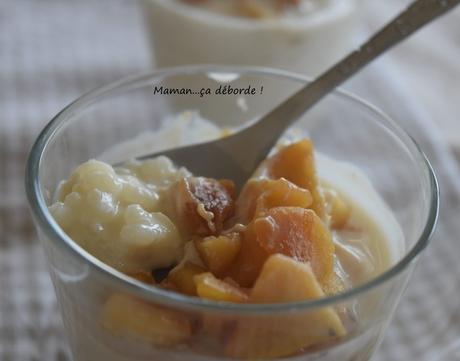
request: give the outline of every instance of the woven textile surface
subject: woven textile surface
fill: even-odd
[[[25,162],[28,150],[41,129],[60,109],[84,92],[124,76],[151,68],[149,48],[144,32],[141,15],[136,2],[116,0],[106,1],[44,1],[0,0],[0,361],[70,360],[52,286],[47,272],[46,263],[28,212],[23,183]],[[460,210],[460,169],[447,141],[454,143],[460,129],[451,119],[460,104],[451,93],[460,89],[460,16],[458,11],[448,19],[417,35],[405,50],[401,48],[373,64],[345,87],[373,102],[399,121],[421,145],[431,161],[439,178],[442,194],[441,216],[436,234],[420,262],[397,311],[375,360],[460,360],[460,263],[457,259],[460,252],[458,215]],[[427,72],[425,79],[417,78],[425,69],[423,61],[412,69],[408,62],[422,56],[423,38],[434,38],[443,32],[450,35],[430,44],[437,49],[429,54],[429,64],[437,64],[436,54],[445,58],[441,71]],[[367,5],[368,17],[363,26],[368,32],[381,24],[383,18],[402,5],[397,0],[387,9],[382,2],[370,1]],[[457,46],[457,60],[453,61],[444,50],[453,44]],[[453,89],[444,89],[438,81],[441,76]],[[439,123],[436,116],[444,118]]]

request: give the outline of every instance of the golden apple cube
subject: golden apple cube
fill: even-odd
[[[239,321],[233,334],[230,338],[226,348],[228,356],[247,359],[261,359],[288,356],[310,346],[337,338],[345,335],[346,331],[339,317],[334,309],[330,307],[325,307],[306,311],[299,311],[290,313],[273,315],[254,316],[250,319],[245,318]],[[249,302],[254,303],[276,303],[295,302],[315,299],[323,297],[324,293],[308,263],[300,262],[280,254],[275,254],[268,258],[251,292]]]
[[[202,298],[217,301],[227,302],[240,303],[247,301],[248,297],[246,293],[241,289],[237,286],[231,284],[222,280],[216,278],[213,274],[208,272],[198,275],[194,277],[195,282],[198,296]]]
[[[350,217],[351,213],[351,208],[349,204],[344,200],[338,192],[333,189],[329,188],[324,190],[325,199],[330,209],[330,215],[331,219],[330,224],[333,229],[340,229],[344,227]]]
[[[302,188],[309,190],[311,194],[313,202],[311,207],[320,218],[324,220],[326,216],[324,198],[320,188],[318,184],[313,143],[307,139],[293,143],[282,148],[275,154],[266,160],[266,164],[269,176],[275,179],[284,178]]]
[[[213,236],[195,240],[195,246],[203,262],[214,275],[222,275],[231,264],[237,255],[241,247],[241,239],[237,233],[226,235],[221,235],[217,237]]]
[[[170,272],[167,278],[167,280],[173,284],[179,292],[189,295],[196,296],[196,288],[194,280],[194,276],[207,271],[201,267],[190,262],[186,262],[177,266],[172,270]]]
[[[109,298],[104,306],[102,316],[102,326],[114,334],[120,336],[132,337],[144,341],[160,346],[172,346],[187,340],[191,335],[192,331],[191,322],[185,315],[169,310],[157,307],[127,294],[116,293]]]

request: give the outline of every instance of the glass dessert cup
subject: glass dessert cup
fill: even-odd
[[[157,67],[167,67],[191,64],[231,64],[264,66],[280,68],[312,75],[318,75],[353,49],[356,32],[358,5],[355,0],[327,1],[317,1],[317,8],[307,13],[295,15],[281,15],[275,18],[258,19],[222,14],[203,9],[203,7],[184,4],[182,1],[160,0],[143,0],[142,4],[146,30],[151,41],[152,54]]]
[[[44,245],[61,312],[73,355],[75,361],[107,359],[116,361],[139,360],[207,360],[260,358],[260,349],[267,350],[261,358],[304,360],[369,360],[380,342],[421,251],[426,247],[435,224],[438,208],[438,190],[436,180],[430,165],[416,144],[398,125],[379,110],[354,96],[337,90],[304,115],[294,127],[308,132],[318,151],[337,160],[351,163],[361,169],[398,220],[402,233],[403,249],[389,268],[378,276],[339,294],[319,299],[292,303],[270,304],[236,304],[207,301],[156,288],[120,273],[89,254],[70,239],[59,227],[48,210],[60,181],[67,178],[75,167],[93,157],[116,163],[133,156],[148,153],[156,144],[143,144],[140,137],[137,150],[129,149],[115,156],[106,152],[113,146],[132,139],[141,133],[158,131],[160,125],[174,127],[174,122],[163,121],[169,116],[192,110],[223,128],[240,127],[266,113],[275,105],[309,80],[301,76],[281,71],[243,67],[190,66],[169,69],[123,80],[86,94],[59,113],[42,132],[32,150],[27,167],[26,180],[27,193],[39,236]],[[289,349],[299,344],[298,336],[308,330],[310,340],[324,330],[312,321],[321,312],[331,308],[353,310],[354,319],[344,335],[325,342],[313,343],[281,357],[278,348]],[[264,85],[264,93],[253,95],[160,95],[153,92],[155,86],[201,89],[215,89],[221,85],[244,88],[256,82]],[[256,332],[258,341],[250,352],[241,352],[225,338],[219,346],[213,341],[226,321]],[[197,140],[192,133],[175,137],[174,142],[181,143]],[[112,308],[119,323],[107,327],[106,316]],[[289,89],[283,96],[279,95],[278,88]],[[125,329],[116,328],[121,324],[126,325]]]

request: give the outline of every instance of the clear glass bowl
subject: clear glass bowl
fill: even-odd
[[[337,360],[350,361],[369,360],[380,341],[421,251],[425,248],[435,225],[438,208],[438,188],[432,169],[422,152],[406,132],[381,111],[354,96],[338,90],[329,95],[303,116],[295,126],[308,132],[318,151],[333,158],[354,164],[365,173],[398,220],[404,235],[404,251],[396,263],[378,277],[335,296],[304,302],[280,304],[222,304],[169,292],[137,281],[100,262],[74,243],[57,225],[48,210],[59,182],[67,177],[76,166],[91,158],[97,158],[113,145],[129,140],[143,132],[157,130],[165,117],[187,110],[195,110],[221,127],[235,127],[243,125],[268,112],[272,107],[310,80],[298,75],[275,70],[243,67],[189,66],[168,69],[119,81],[86,94],[61,111],[41,133],[32,149],[26,170],[26,190],[39,236],[45,248],[53,281],[73,356],[76,361],[97,360],[222,360],[229,355],[226,340],[216,337],[216,328],[223,324],[238,324],[268,330],[276,324],[276,333],[252,340],[267,348],[271,336],[288,341],[296,328],[311,329],[313,335],[318,328],[309,321],[316,313],[329,307],[353,309],[356,317],[346,336],[329,343],[299,350],[285,357],[294,360]],[[101,319],[107,299],[121,294],[156,309],[167,310],[184,321],[193,335],[174,346],[162,345],[135,334],[124,336],[106,330]],[[154,95],[153,87],[181,87],[195,89],[212,89],[229,84],[234,87],[246,87],[250,84],[263,84],[264,92],[253,95]],[[123,310],[135,320],[139,316],[137,306]],[[147,328],[156,326],[153,316],[144,324]]]

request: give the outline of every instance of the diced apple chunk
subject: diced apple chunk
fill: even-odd
[[[323,292],[309,263],[297,261],[287,256],[280,254],[274,254],[267,259],[257,280],[250,294],[251,302],[256,303],[268,303],[291,302],[319,298],[324,296]]]
[[[343,227],[349,219],[351,212],[351,208],[349,204],[345,202],[338,192],[331,188],[327,188],[324,193],[325,199],[329,209],[329,213],[331,218],[331,227],[335,229],[339,229]]]
[[[213,274],[208,272],[198,275],[194,277],[197,293],[201,298],[217,301],[227,302],[240,303],[247,301],[248,297],[246,293],[240,288],[231,284],[216,278]]]
[[[293,207],[278,207],[270,209],[264,217],[257,218],[253,224],[254,232],[257,238],[257,242],[270,254],[281,253],[298,260],[310,262],[313,270],[320,281],[327,280],[333,274],[334,254],[334,246],[330,232],[319,218],[312,210]]]
[[[326,214],[323,196],[318,186],[315,164],[313,144],[310,140],[306,139],[297,142],[282,148],[275,154],[266,161],[266,165],[269,177],[277,179],[283,177],[302,188],[309,190],[312,196],[313,201],[311,207],[321,219],[325,219]]]
[[[283,314],[247,317],[239,321],[227,344],[226,349],[228,356],[237,358],[256,359],[274,358],[292,355],[304,348],[345,335],[346,332],[342,323],[336,312],[330,306],[306,311],[299,311]],[[311,268],[308,263],[296,261],[284,255],[276,254],[268,258],[250,294],[250,303],[276,303],[295,302],[321,298],[324,294]]]
[[[234,280],[243,287],[252,287],[263,265],[269,254],[265,249],[261,247],[254,232],[253,227],[247,227],[245,231],[242,234],[242,241],[240,251],[226,273],[226,275]]]
[[[184,263],[179,265],[172,270],[170,272],[166,280],[173,284],[178,291],[185,294],[190,295],[195,295],[197,294],[194,280],[194,276],[206,272],[206,270],[199,266],[189,262]]]
[[[173,198],[172,200],[176,222],[180,227],[182,234],[186,236],[206,236],[218,234],[222,231],[225,221],[233,215],[234,209],[234,187],[232,182],[228,181],[219,181],[214,179],[199,177],[187,177],[176,183],[171,192]]]
[[[259,216],[271,208],[281,206],[290,206],[306,208],[311,205],[312,201],[311,193],[307,190],[299,187],[284,178],[274,180],[268,179],[252,179],[247,182],[243,188],[236,202],[236,218],[238,222],[246,224],[254,218]]]
[[[192,332],[191,323],[184,315],[173,311],[157,307],[126,294],[117,293],[112,295],[105,304],[102,315],[102,325],[114,334],[128,337],[132,337],[161,346],[171,346],[183,342],[189,338]]]
[[[309,261],[320,282],[325,282],[333,275],[334,253],[334,246],[331,234],[313,210],[296,207],[276,207],[267,211],[264,216],[255,219],[249,224],[244,232],[242,246],[237,258],[230,268],[228,275],[244,287],[252,286],[258,275],[265,261],[271,254],[280,253],[301,261]]]
[[[241,246],[241,240],[238,233],[233,233],[226,235],[221,235],[217,237],[213,236],[195,240],[195,246],[202,260],[208,269],[214,274],[219,276],[229,267],[235,258],[239,251]]]

